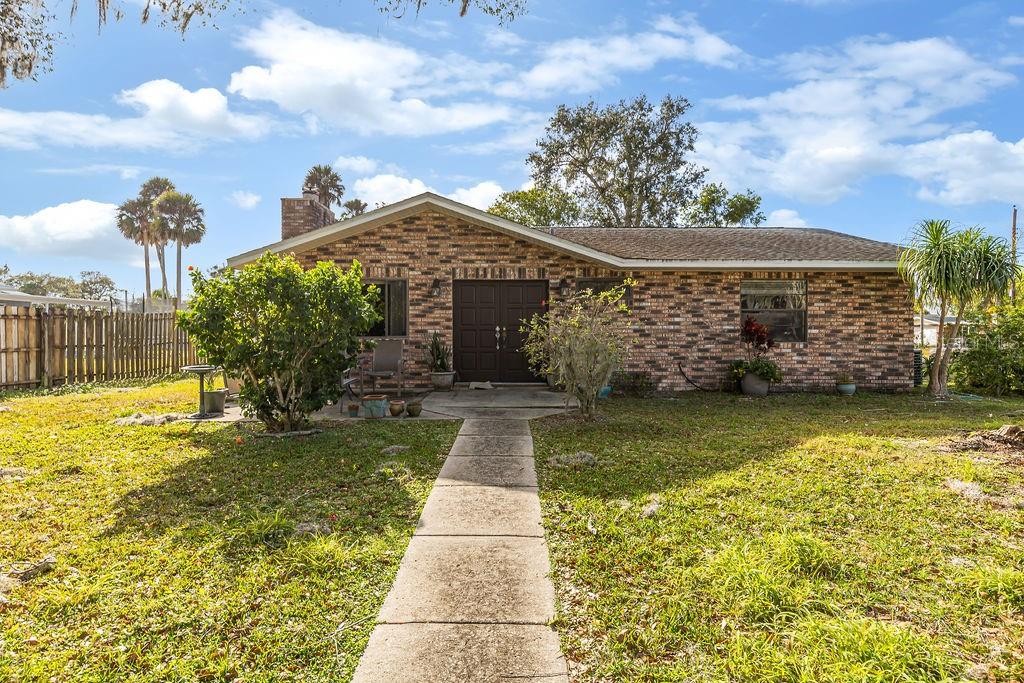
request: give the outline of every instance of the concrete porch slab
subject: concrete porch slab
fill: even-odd
[[[536,488],[492,486],[438,486],[433,489],[426,503],[415,532],[415,536],[517,536],[543,538],[539,499]]]
[[[450,452],[450,456],[533,456],[532,436],[467,436],[459,435],[456,439]]]
[[[478,418],[469,418],[464,421],[458,435],[499,436],[531,436],[530,427],[526,421]]]
[[[568,683],[566,662],[560,651],[558,635],[549,627],[537,625],[479,624],[381,624],[375,628],[353,678],[353,683],[464,683],[468,681],[496,682],[513,680],[519,682]]]
[[[382,607],[378,621],[389,624],[419,622],[533,624],[547,625],[554,617],[554,588],[548,576],[550,566],[544,538],[413,536],[401,564],[395,582]]]
[[[435,487],[446,486],[465,486],[484,485],[507,486],[537,486],[537,479],[533,457],[464,456],[447,458],[435,483]]]
[[[480,407],[439,406],[432,410],[440,415],[445,415],[449,419],[482,418],[508,420],[530,420],[566,412],[563,408],[502,408]]]

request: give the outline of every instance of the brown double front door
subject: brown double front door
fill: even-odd
[[[530,370],[525,357],[521,350],[524,336],[520,331],[521,321],[544,311],[548,293],[548,281],[456,280],[453,286],[454,345],[453,349],[454,367],[461,381],[531,382],[537,380]]]

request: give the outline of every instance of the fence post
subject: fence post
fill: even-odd
[[[42,369],[41,386],[45,388],[51,387],[52,383],[52,359],[53,355],[52,350],[51,318],[49,306],[48,305],[40,310],[40,323],[42,334],[42,357],[43,365]]]

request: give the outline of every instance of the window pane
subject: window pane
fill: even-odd
[[[378,315],[378,319],[368,331],[366,336],[385,336],[386,332],[386,311],[387,285],[384,283],[364,283],[363,288],[364,294],[372,286],[377,286],[379,297],[374,309]]]
[[[741,312],[742,320],[751,317],[768,327],[776,341],[806,341],[806,280],[749,280],[741,282]]]
[[[405,336],[407,332],[407,281],[390,281],[388,285],[388,328],[387,335],[392,336]]]

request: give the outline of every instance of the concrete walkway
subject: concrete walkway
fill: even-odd
[[[547,547],[544,539],[528,418],[561,411],[552,405],[533,406],[525,392],[520,400],[484,398],[453,394],[440,409],[450,415],[467,417],[434,486],[354,677],[357,683],[515,681],[568,683],[567,669],[556,632],[548,624],[554,616],[554,590],[550,580]]]

